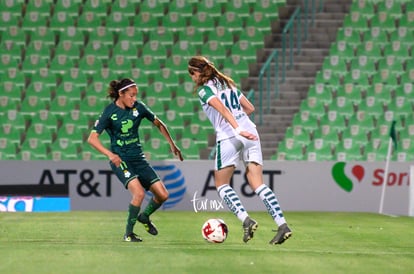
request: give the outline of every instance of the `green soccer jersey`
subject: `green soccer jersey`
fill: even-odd
[[[144,103],[136,101],[132,108],[123,109],[119,107],[114,103],[109,104],[104,110],[94,125],[93,131],[101,134],[105,129],[111,140],[111,151],[119,155],[122,159],[127,160],[140,158],[144,158],[140,142],[138,130],[141,121],[145,118],[152,122],[155,120],[156,116]]]

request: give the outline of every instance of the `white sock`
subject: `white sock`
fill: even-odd
[[[237,216],[237,218],[243,222],[248,215],[237,194],[231,186],[227,184],[226,184],[217,188],[218,193],[233,214]]]
[[[268,212],[276,223],[279,226],[285,223],[286,223],[286,221],[275,194],[267,185],[263,184],[262,185],[258,187],[255,191],[257,195],[258,195],[263,202],[266,207]]]

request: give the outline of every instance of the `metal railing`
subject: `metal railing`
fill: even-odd
[[[269,113],[271,100],[271,86],[274,85],[275,97],[279,96],[279,83],[284,83],[286,76],[286,68],[291,69],[293,66],[293,53],[297,54],[301,52],[302,40],[307,40],[308,36],[308,27],[315,24],[315,15],[317,8],[320,12],[323,8],[323,0],[319,0],[319,9],[317,7],[316,0],[304,0],[304,11],[302,12],[301,8],[297,7],[289,19],[282,32],[281,60],[279,60],[279,51],[276,49],[271,53],[262,67],[259,73],[259,116],[259,124],[263,124],[263,115],[264,113],[263,100],[266,100],[266,113]],[[287,66],[286,57],[287,47],[289,50],[289,62]],[[271,65],[274,61],[274,73],[272,76],[272,67]],[[266,75],[266,86],[264,87],[263,82]],[[311,2],[311,6],[309,9],[309,2]],[[296,42],[294,39],[295,33],[296,35]],[[303,18],[304,24],[301,23]],[[279,73],[281,73],[281,77],[279,77]],[[304,28],[302,31],[302,24]],[[294,28],[296,25],[296,32]]]

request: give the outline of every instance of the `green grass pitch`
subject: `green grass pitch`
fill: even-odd
[[[267,243],[274,235],[272,229],[276,228],[270,217],[264,212],[250,212],[251,217],[259,221],[259,227],[253,239],[246,244],[242,242],[242,230],[240,221],[229,212],[156,212],[152,218],[159,231],[159,236],[153,236],[146,233],[140,224],[136,225],[135,232],[145,238],[143,243],[129,243],[121,241],[125,224],[126,212],[105,212],[33,213],[0,213],[0,273],[198,273],[373,273],[412,273],[414,266],[414,218],[406,217],[396,217],[366,213],[284,212],[294,235],[282,245],[271,246]],[[201,236],[201,227],[205,220],[214,217],[222,218],[230,228],[227,240],[221,244],[206,243]]]

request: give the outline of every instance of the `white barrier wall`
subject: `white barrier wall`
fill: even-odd
[[[319,211],[378,212],[380,200],[385,163],[349,162],[290,162],[264,161],[264,182],[275,191],[283,210],[288,211]],[[24,196],[68,196],[70,200],[70,210],[125,210],[131,197],[110,170],[107,161],[34,161],[30,162],[12,161],[0,161],[0,212],[6,208],[8,199]],[[208,211],[227,210],[215,191],[213,175],[213,161],[167,161],[152,163],[164,181],[170,193],[170,198],[162,209],[168,210]],[[409,163],[390,162],[383,210],[385,214],[409,215],[409,181],[410,167]],[[246,182],[241,165],[237,170],[231,183],[240,196],[246,208],[251,211],[264,211],[265,207],[257,196],[253,194]]]

